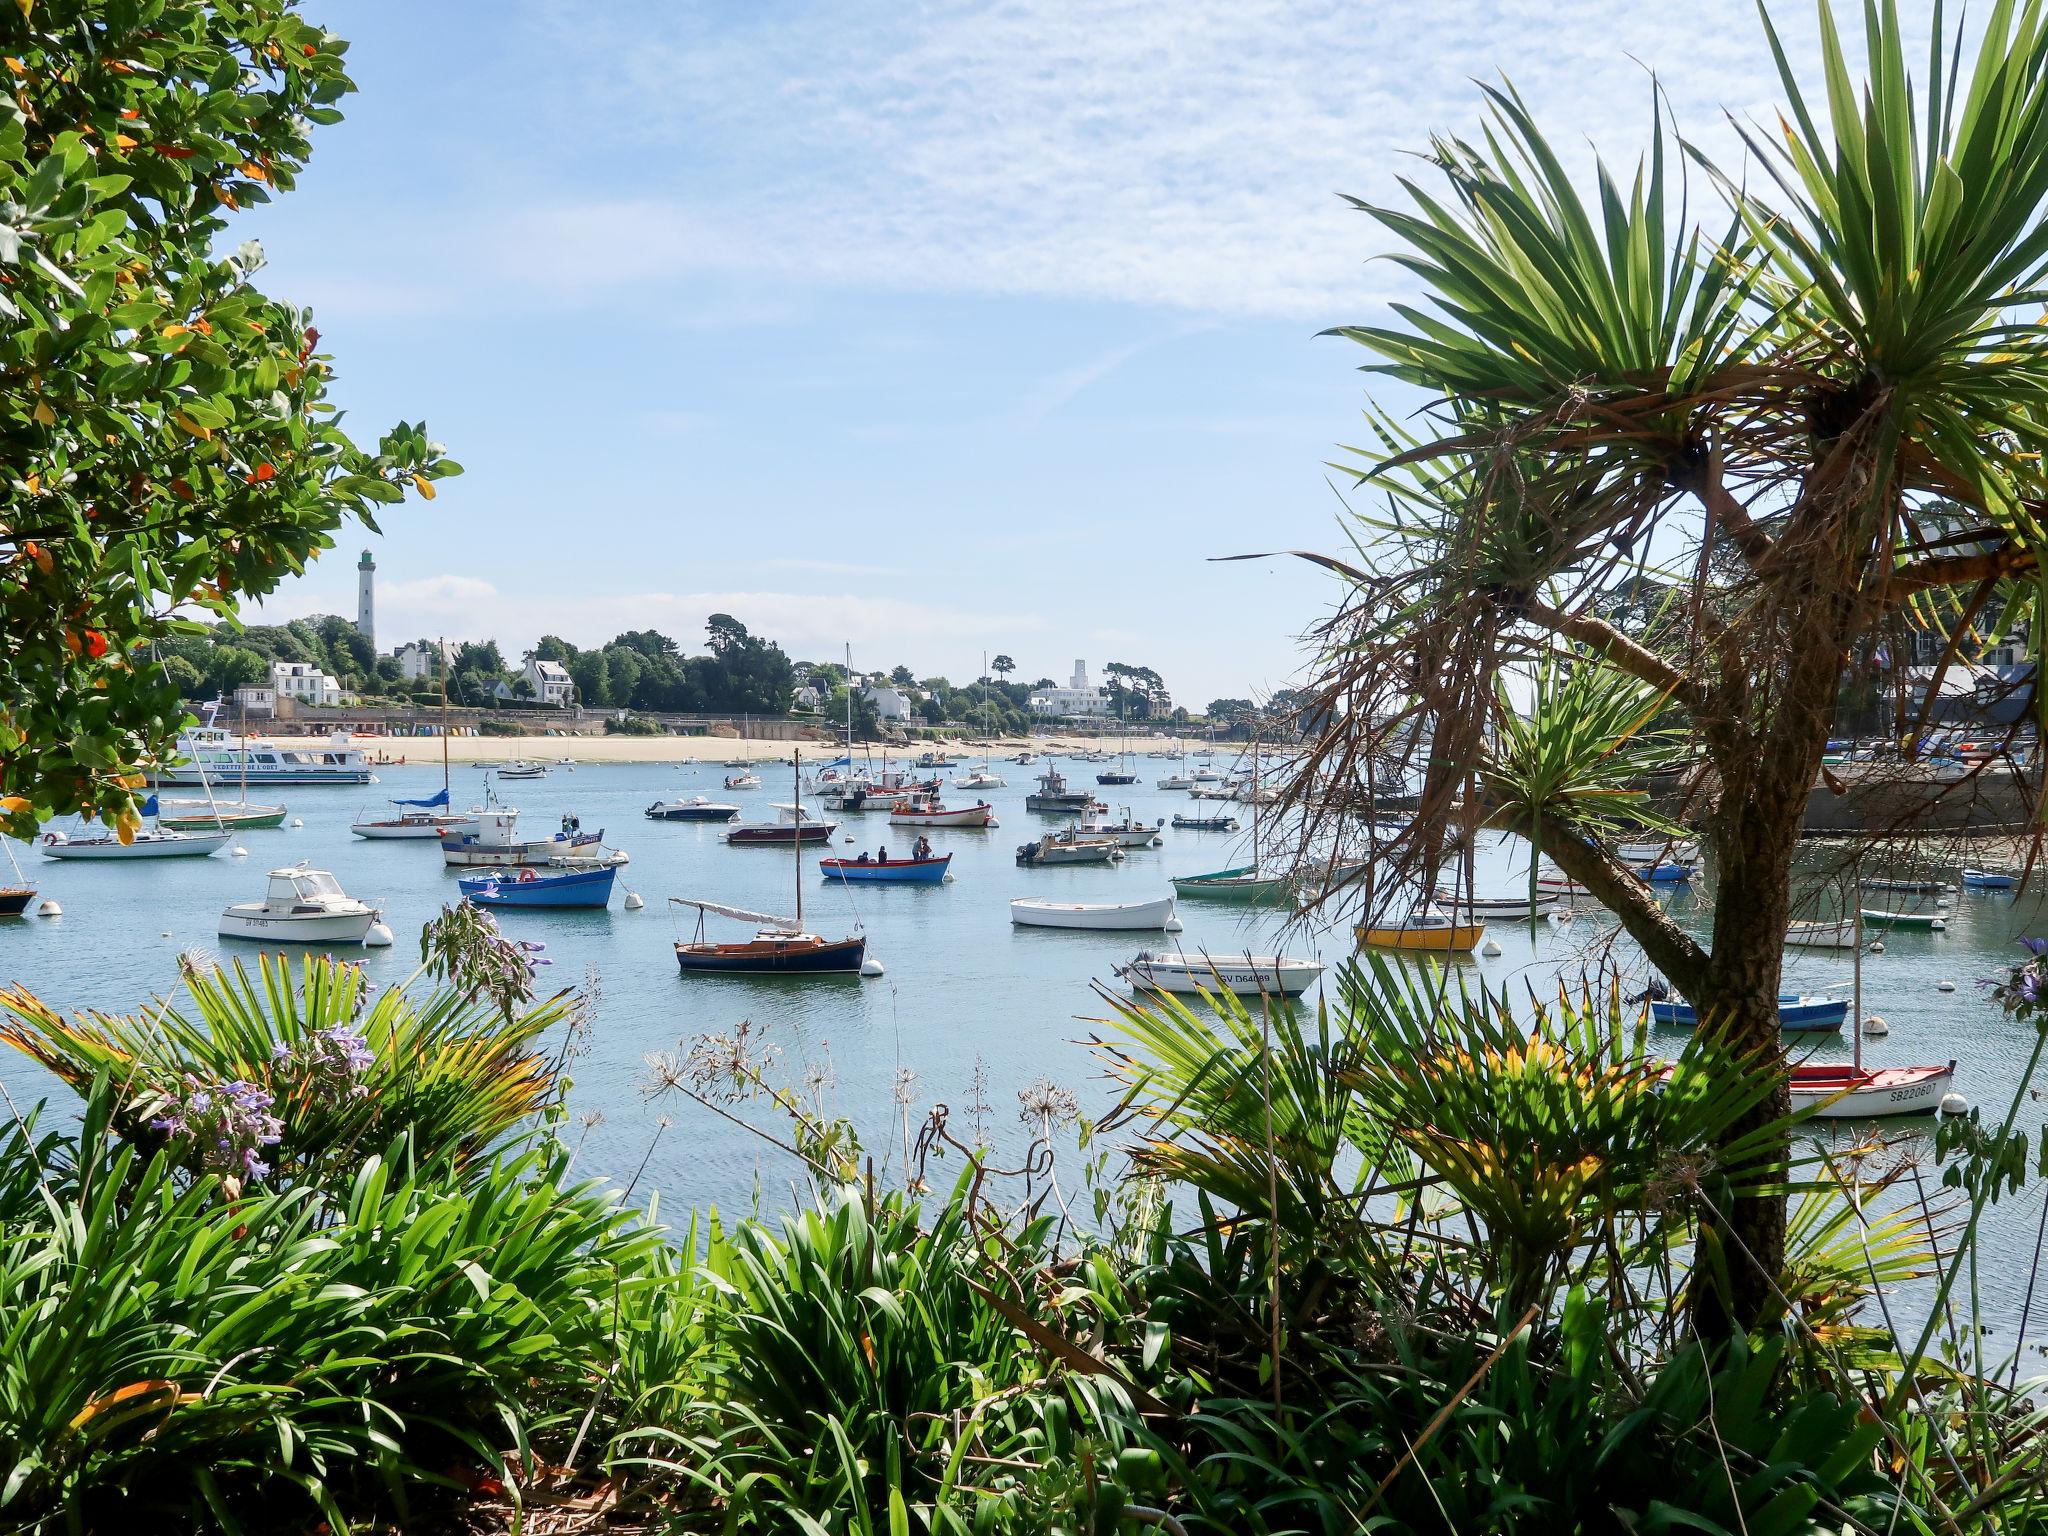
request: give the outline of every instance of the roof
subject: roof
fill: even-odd
[[[552,681],[568,681],[569,675],[561,664],[548,660],[536,660],[532,664],[535,671],[544,679]]]

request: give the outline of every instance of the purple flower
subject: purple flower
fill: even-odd
[[[2015,941],[2028,949],[2037,959],[2048,954],[2048,938],[2040,937],[2023,937]]]

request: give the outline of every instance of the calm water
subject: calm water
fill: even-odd
[[[674,894],[787,913],[793,900],[792,856],[779,848],[727,848],[716,826],[646,821],[650,801],[697,793],[739,801],[748,820],[791,798],[789,768],[765,767],[763,789],[725,794],[719,765],[631,765],[555,767],[547,779],[504,784],[500,794],[542,832],[571,810],[631,854],[609,911],[500,914],[507,932],[547,942],[553,983],[577,984],[593,973],[602,989],[594,1048],[576,1070],[575,1109],[603,1113],[583,1152],[584,1169],[629,1178],[649,1148],[658,1114],[673,1116],[642,1181],[669,1204],[784,1205],[792,1171],[785,1156],[684,1100],[650,1105],[641,1092],[647,1054],[751,1019],[781,1051],[786,1075],[827,1064],[830,1108],[854,1119],[876,1151],[895,1144],[892,1089],[899,1067],[915,1071],[917,1108],[942,1099],[968,1119],[977,1064],[986,1070],[989,1131],[1000,1147],[1017,1139],[1017,1091],[1044,1077],[1071,1088],[1092,1111],[1110,1095],[1083,1045],[1113,967],[1163,936],[1013,928],[1008,899],[1139,900],[1165,893],[1167,877],[1245,862],[1248,836],[1166,831],[1163,847],[1130,850],[1120,866],[1017,869],[1014,846],[1063,820],[1026,813],[1022,800],[1037,769],[999,764],[1011,787],[978,795],[997,805],[1003,825],[989,832],[932,831],[934,844],[955,854],[949,885],[839,888],[818,879],[815,849],[803,855],[806,925],[830,937],[863,923],[884,977],[807,982],[679,977],[670,945],[694,922],[666,905]],[[261,897],[265,869],[303,859],[332,870],[350,893],[381,903],[398,943],[359,954],[376,982],[400,981],[416,967],[418,927],[458,894],[433,842],[361,842],[346,830],[359,811],[439,788],[439,766],[382,769],[377,786],[258,792],[251,798],[286,802],[303,827],[240,833],[247,856],[120,864],[55,864],[16,847],[30,881],[64,906],[63,917],[0,923],[0,978],[25,983],[58,1008],[127,1011],[171,987],[180,951],[253,954],[253,947],[217,939],[215,921],[227,903]],[[2048,931],[2038,896],[1956,892],[1946,933],[1896,931],[1865,965],[1865,1007],[1890,1021],[1890,1036],[1866,1043],[1867,1062],[1959,1061],[1958,1088],[1994,1118],[2001,1114],[2031,1045],[2031,1030],[2004,1017],[1974,984],[2011,962],[2016,934]],[[1504,954],[1455,962],[1472,979],[1542,990],[1607,956],[1640,973],[1640,959],[1602,913],[1585,911],[1569,924],[1494,928]],[[1186,948],[1271,950],[1281,917],[1184,901]],[[2034,1195],[1996,1211],[1992,1250],[2007,1267],[1993,1293],[2014,1308],[2040,1205]],[[1146,820],[1191,809],[1187,795],[1149,787],[1175,765],[1145,758],[1142,785],[1101,793]],[[1787,989],[1848,985],[1847,953],[1791,952]],[[1478,858],[1478,891],[1508,891],[1527,851],[1490,840]],[[914,835],[874,813],[841,819],[859,847],[907,850]],[[19,1100],[50,1092],[36,1067],[0,1052],[0,1077]],[[1349,947],[1333,935],[1292,934],[1284,947],[1336,963]],[[1682,922],[1704,929],[1708,891],[1671,897]],[[483,771],[457,768],[454,803],[481,798]],[[1847,1058],[1847,1038],[1814,1047],[1816,1059]],[[1076,784],[1092,779],[1092,765],[1062,764]],[[646,897],[643,911],[620,909],[626,889]]]

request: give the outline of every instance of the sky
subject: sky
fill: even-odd
[[[304,0],[307,13],[353,42],[346,122],[320,131],[299,189],[229,231],[264,242],[266,291],[312,306],[358,438],[422,417],[468,473],[384,516],[381,537],[355,533],[250,617],[353,611],[357,549],[376,555],[382,648],[419,636],[496,637],[514,656],[546,632],[586,645],[651,625],[701,650],[706,616],[726,610],[795,654],[971,679],[985,653],[1010,653],[1026,680],[1112,659],[1154,667],[1188,705],[1285,687],[1305,662],[1300,637],[1337,596],[1329,578],[1297,560],[1216,563],[1217,556],[1286,548],[1344,549],[1342,444],[1359,441],[1367,354],[1323,329],[1385,321],[1407,289],[1383,229],[1339,195],[1396,203],[1432,132],[1478,133],[1482,80],[1509,76],[1565,153],[1633,164],[1649,125],[1653,71],[1682,127],[1733,160],[1726,112],[1768,123],[1782,95],[1750,0],[1390,3],[1386,0],[904,0],[894,5],[507,0]],[[1777,7],[1792,56],[1815,58],[1809,10]]]

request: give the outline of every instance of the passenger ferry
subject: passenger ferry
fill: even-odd
[[[153,787],[246,785],[253,786],[363,785],[372,782],[372,764],[343,731],[334,733],[326,742],[312,741],[290,745],[250,738],[237,739],[225,729],[198,726],[179,737],[177,762],[155,768],[148,776]]]

